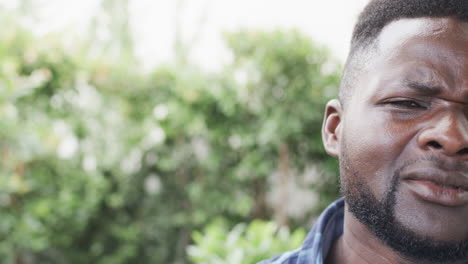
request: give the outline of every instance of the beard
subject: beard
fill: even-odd
[[[343,148],[340,159],[341,176],[341,190],[348,206],[348,210],[380,240],[389,247],[406,259],[418,263],[447,263],[461,261],[468,261],[468,239],[460,241],[444,241],[438,240],[416,233],[399,222],[396,217],[395,210],[397,202],[396,196],[397,196],[400,184],[400,172],[404,166],[397,170],[392,177],[390,185],[381,200],[377,199],[373,194],[370,188],[357,170],[354,170],[347,155],[346,148]]]

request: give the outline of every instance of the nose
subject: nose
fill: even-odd
[[[442,152],[444,154],[450,156],[459,156],[468,157],[468,121],[465,115],[452,112],[431,122],[427,128],[421,132],[418,138],[418,143],[420,147],[426,150],[430,150]]]

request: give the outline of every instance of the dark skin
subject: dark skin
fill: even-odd
[[[343,107],[338,100],[333,100],[327,105],[323,129],[324,146],[330,155],[340,158],[345,150],[350,160],[350,166],[357,172],[358,176],[341,169],[341,176],[344,181],[351,177],[362,177],[376,199],[382,199],[391,186],[390,180],[397,170],[401,170],[399,189],[396,196],[395,216],[399,223],[417,234],[427,236],[437,241],[459,241],[468,239],[468,172],[459,166],[468,164],[468,23],[448,18],[420,18],[402,20],[388,24],[378,37],[375,48],[369,51],[370,58],[365,69],[360,73],[351,96]],[[345,210],[344,234],[334,244],[326,260],[327,264],[366,263],[422,263],[415,260],[408,260],[387,246],[347,210]],[[431,161],[428,157],[443,161],[444,166]],[[411,166],[404,166],[411,160]]]

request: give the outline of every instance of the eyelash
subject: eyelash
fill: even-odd
[[[392,105],[400,108],[413,109],[427,109],[427,107],[420,103],[418,101],[405,99],[406,100],[401,100],[390,101],[385,104],[387,104]]]

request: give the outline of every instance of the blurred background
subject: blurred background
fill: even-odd
[[[358,15],[367,0],[291,0],[287,1],[207,0],[0,0],[0,232],[0,263],[10,264],[49,263],[94,263],[113,264],[136,263],[191,263],[222,264],[253,263],[299,246],[320,212],[339,195],[337,160],[329,157],[323,150],[320,132],[325,103],[336,96],[353,26]]]

